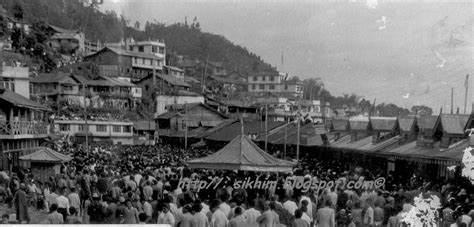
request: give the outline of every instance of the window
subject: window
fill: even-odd
[[[165,50],[165,47],[159,47],[159,52],[160,54],[164,54]]]
[[[142,64],[145,65],[145,59],[143,58],[142,60]]]
[[[62,131],[69,131],[70,129],[70,125],[68,124],[59,124],[59,130]]]
[[[266,76],[262,76],[262,81],[266,81]]]
[[[140,45],[142,46],[138,46],[138,51],[140,52],[144,52],[144,46]]]
[[[285,90],[288,90],[288,85],[285,85]]]
[[[263,84],[260,84],[259,87],[260,90],[264,90],[264,88],[265,88]]]
[[[148,91],[149,90],[149,86],[147,85],[145,85],[145,90]]]
[[[86,126],[84,125],[78,125],[78,131],[85,132],[86,130]]]
[[[129,51],[133,51],[133,46],[129,46]]]
[[[270,90],[274,90],[275,89],[275,85],[270,85],[269,88]],[[272,76],[271,78],[273,78]]]
[[[157,46],[152,46],[152,53],[157,53],[158,51],[158,50]]]
[[[12,91],[15,92],[15,85],[14,81],[6,79],[2,80],[4,81],[0,81],[0,87],[3,87],[4,88]]]
[[[113,132],[121,132],[121,126],[114,125],[113,128]]]
[[[137,64],[138,62],[138,58],[134,57],[134,63]]]
[[[131,131],[131,126],[123,126],[123,132],[125,132],[130,133]]]
[[[257,75],[256,77],[255,75],[253,78],[253,81],[257,81],[258,79]]]
[[[256,89],[256,85],[254,83],[252,86],[252,90],[255,90]]]
[[[274,81],[275,80],[274,76],[269,76],[270,81]]]
[[[96,131],[99,132],[106,132],[107,130],[106,125],[96,125]]]

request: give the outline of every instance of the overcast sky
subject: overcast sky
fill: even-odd
[[[443,1],[378,1],[373,0],[319,1],[271,1],[267,0],[247,1],[213,1],[199,0],[191,1],[133,0],[104,0],[101,10],[114,10],[119,14],[124,14],[133,21],[138,20],[142,22],[155,20],[168,24],[183,21],[187,15],[189,23],[196,15],[203,31],[219,34],[259,55],[267,62],[277,67],[281,71],[304,78],[321,77],[327,89],[333,94],[352,93],[371,99],[377,98],[377,102],[393,103],[406,107],[418,104],[427,104],[437,112],[442,105],[444,110],[449,110],[451,87],[455,88],[455,109],[458,105],[463,113],[465,74],[471,73],[470,86],[471,90],[468,96],[468,112],[473,101],[473,60],[474,46],[472,41],[474,4],[470,1],[459,2]],[[284,66],[281,61],[281,53],[284,52]]]

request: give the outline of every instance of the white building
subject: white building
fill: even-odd
[[[115,144],[123,144],[129,145],[133,144],[133,122],[104,121],[88,121],[88,131],[90,136],[89,140],[90,142],[111,141]],[[54,133],[59,134],[73,136],[80,134],[85,134],[86,130],[86,125],[84,120],[54,120]]]
[[[289,94],[295,96],[301,96],[303,92],[302,87],[302,81],[294,81],[286,80],[287,75],[279,73],[259,73],[255,74],[249,75],[247,80],[248,86],[248,92],[259,93],[269,92],[274,93],[284,93]]]
[[[29,78],[28,73],[28,67],[21,67],[13,65],[9,66],[3,61],[0,70],[0,87],[10,90],[27,98],[30,98]]]

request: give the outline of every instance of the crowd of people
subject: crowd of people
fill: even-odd
[[[462,188],[451,182],[428,182],[418,177],[412,177],[403,181],[394,178],[392,173],[386,173],[380,169],[366,169],[357,164],[320,161],[304,157],[292,173],[274,173],[231,171],[204,169],[188,169],[185,161],[214,153],[208,149],[186,149],[169,145],[136,145],[115,147],[90,147],[88,152],[81,146],[64,146],[60,152],[72,156],[73,160],[63,165],[58,175],[42,181],[35,178],[35,174],[25,169],[11,173],[6,171],[2,172],[5,188],[5,203],[17,212],[4,214],[2,222],[7,223],[14,214],[18,223],[27,223],[31,221],[30,214],[33,210],[43,211],[48,213],[41,222],[45,224],[89,224],[168,224],[172,226],[214,227],[259,226],[292,226],[299,227],[320,226],[357,226],[407,226],[402,221],[403,215],[410,210],[413,204],[413,198],[421,193],[426,196],[435,195],[440,198],[443,206],[439,209],[436,224],[443,227],[454,226],[473,226],[474,211],[472,204],[473,195],[470,189]],[[385,186],[380,188],[358,189],[350,189],[337,186],[317,191],[291,187],[285,183],[285,178],[299,176],[305,179],[356,181],[362,177],[367,180],[385,177]],[[233,182],[247,178],[277,181],[275,187],[256,189],[233,189]],[[212,181],[216,176],[226,180],[220,186],[198,190],[197,186],[183,187],[179,184],[183,179]]]

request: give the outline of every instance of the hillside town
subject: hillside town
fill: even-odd
[[[463,172],[466,149],[474,147],[474,103],[470,114],[461,108],[428,112],[422,111],[386,116],[375,108],[375,103],[367,107],[333,104],[318,93],[306,92],[307,85],[295,75],[275,70],[248,73],[237,68],[227,68],[222,61],[196,59],[174,52],[171,61],[170,48],[164,39],[121,37],[116,43],[90,39],[80,28],[68,29],[47,23],[41,25],[45,45],[59,57],[47,67],[26,57],[25,47],[14,42],[17,33],[26,36],[37,30],[39,26],[20,19],[0,4],[0,17],[8,32],[0,35],[0,196],[2,224],[165,224],[172,226],[232,227],[239,226],[405,226],[404,217],[414,205],[415,197],[436,195],[440,200],[433,226],[471,226],[474,215],[474,187]],[[322,190],[293,188],[287,184],[288,179],[323,182],[355,182],[383,180],[384,185],[354,189],[336,184]],[[244,182],[249,179],[275,182],[275,187],[249,189],[235,188],[236,182]],[[181,188],[182,179],[213,184],[215,176],[226,182],[201,191],[198,184]]]

